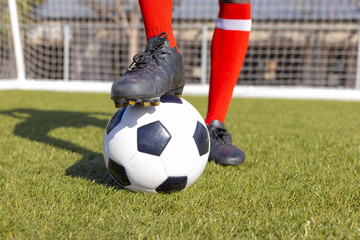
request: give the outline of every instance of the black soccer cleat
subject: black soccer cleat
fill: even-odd
[[[238,165],[243,163],[245,159],[245,153],[238,148],[237,146],[233,145],[230,133],[226,130],[224,125],[221,121],[217,120],[213,120],[208,127],[211,142],[210,146],[210,150],[209,161],[214,160],[216,164],[229,165]]]
[[[160,97],[163,95],[174,95],[181,96],[185,85],[184,66],[182,61],[182,57],[177,51],[176,47],[171,48],[166,33],[161,33],[160,35],[150,38],[145,49],[145,52],[137,54],[133,57],[133,62],[123,75],[113,83],[111,90],[111,98],[114,102],[116,107],[124,107],[128,105],[140,104],[144,106],[155,106],[160,104]]]

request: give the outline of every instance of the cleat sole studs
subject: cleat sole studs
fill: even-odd
[[[156,102],[152,102],[151,105],[154,106],[159,106],[160,104],[160,102],[158,101]]]
[[[127,104],[120,103],[116,103],[115,106],[117,108],[127,107],[125,105]]]
[[[120,108],[137,105],[145,107],[154,106],[159,106],[160,104],[160,97],[156,97],[152,98],[134,98],[128,99],[124,98],[118,99],[113,99],[115,104],[116,109],[117,108]]]
[[[115,107],[120,108],[127,107],[127,103],[119,103],[115,105],[117,106]]]

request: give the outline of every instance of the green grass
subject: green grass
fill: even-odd
[[[107,94],[92,94],[16,91],[0,91],[0,239],[292,239],[360,239],[360,102],[311,101],[248,99],[233,99],[226,124],[233,137],[234,142],[246,152],[248,158],[243,165],[235,167],[223,167],[210,162],[199,180],[186,191],[167,195],[157,195],[131,192],[118,187],[107,173],[102,157],[102,138],[107,121],[115,110]],[[205,116],[207,99],[200,97],[185,97]]]

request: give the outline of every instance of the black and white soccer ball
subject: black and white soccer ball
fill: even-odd
[[[112,176],[122,187],[136,192],[143,191],[157,193],[168,193],[186,189],[196,182],[202,173],[208,160],[210,147],[209,134],[203,118],[193,106],[185,100],[175,96],[166,95],[161,98],[161,104],[158,106],[145,107],[137,105],[119,109],[110,120],[105,131],[103,143],[103,151],[105,163],[108,170]]]

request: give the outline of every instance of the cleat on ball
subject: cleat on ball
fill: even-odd
[[[156,102],[152,102],[151,105],[154,106],[159,106],[160,104],[160,102],[158,101]]]
[[[143,53],[136,54],[133,58],[133,62],[123,75],[112,83],[111,94],[111,98],[114,102],[118,102],[119,99],[130,99],[143,102],[149,99],[158,98],[166,94],[173,95],[181,95],[185,84],[184,67],[181,55],[177,51],[176,47],[171,48],[166,33],[161,33],[160,35],[150,38]]]

